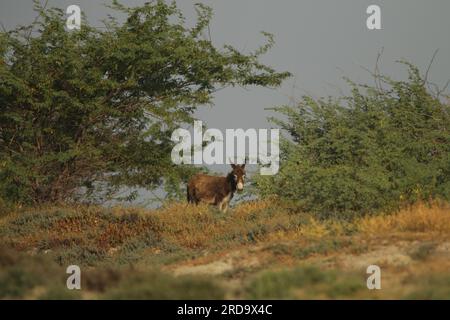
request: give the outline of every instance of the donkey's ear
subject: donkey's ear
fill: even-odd
[[[246,156],[244,160],[244,162],[241,166],[242,169],[244,169],[246,164],[248,163],[248,156]]]

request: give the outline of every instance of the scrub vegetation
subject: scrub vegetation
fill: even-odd
[[[174,142],[170,139],[173,129],[191,125],[198,107],[212,103],[215,91],[228,86],[278,87],[290,74],[260,63],[261,58],[274,44],[272,35],[265,33],[267,43],[245,54],[230,46],[218,48],[206,36],[212,13],[209,7],[197,5],[198,21],[190,28],[176,5],[159,0],[131,9],[114,0],[110,7],[124,19],[107,18],[104,29],[92,28],[86,20],[79,31],[66,31],[64,11],[44,8],[35,0],[38,17],[32,25],[0,33],[0,299],[223,299],[238,298],[267,299],[404,299],[450,299],[450,99],[415,66],[403,61],[408,71],[407,80],[394,80],[375,71],[373,86],[350,83],[351,93],[346,97],[315,99],[306,95],[295,106],[277,106],[273,124],[283,131],[279,174],[272,176],[252,176],[247,184],[251,200],[239,201],[226,213],[201,203],[197,206],[186,202],[186,181],[201,168],[173,164],[170,157]],[[126,206],[105,207],[105,200],[134,200],[139,188],[168,191],[161,208],[149,209]],[[369,290],[366,286],[368,265],[381,267],[382,290]],[[68,290],[66,268],[72,264],[81,267],[81,290]],[[124,198],[116,197],[119,190],[127,190]]]

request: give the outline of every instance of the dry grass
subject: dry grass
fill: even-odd
[[[207,205],[195,206],[180,202],[172,202],[157,210],[117,207],[109,209],[93,206],[64,206],[21,209],[0,216],[0,241],[15,252],[20,251],[43,257],[60,265],[77,264],[100,274],[106,269],[121,276],[111,283],[119,297],[130,295],[129,288],[138,296],[155,291],[146,284],[141,287],[135,283],[121,282],[128,279],[129,270],[122,267],[128,266],[143,273],[143,277],[152,277],[155,268],[173,274],[188,270],[202,276],[205,270],[215,274],[221,288],[227,288],[226,297],[238,298],[259,297],[285,297],[276,293],[278,289],[284,292],[285,283],[292,283],[292,289],[287,297],[302,298],[369,297],[359,281],[361,274],[353,267],[383,261],[383,267],[390,268],[391,279],[387,278],[385,283],[393,288],[380,293],[379,297],[396,298],[411,294],[414,298],[423,287],[427,297],[446,297],[449,292],[443,289],[436,294],[434,287],[421,280],[408,280],[412,274],[425,278],[430,271],[445,282],[448,276],[447,246],[450,233],[450,204],[436,202],[429,205],[423,203],[389,214],[365,217],[349,221],[334,219],[322,220],[273,199],[241,203],[225,214]],[[0,272],[0,280],[8,284],[9,292],[20,291],[29,296],[28,288],[18,286],[10,276],[18,267],[11,265],[8,272]],[[159,285],[169,291],[178,290],[175,282],[168,278]],[[87,294],[96,297],[109,290],[100,285]],[[305,272],[318,281],[317,285],[302,281]],[[208,282],[194,282],[199,285],[199,294],[209,287]],[[319,263],[319,270],[301,269]],[[349,275],[344,279],[337,276],[341,271]],[[232,283],[241,288],[249,285],[246,290],[232,288]],[[219,272],[218,266],[226,266],[224,273]],[[64,292],[55,292],[56,297]],[[192,286],[188,280],[185,286]],[[261,273],[261,278],[253,278]],[[278,270],[285,270],[281,275]]]
[[[371,234],[377,234],[377,235],[396,232],[401,233],[405,232],[426,233],[430,234],[432,233],[445,234],[450,235],[450,204],[446,203],[435,202],[431,204],[420,203],[402,210],[397,213],[388,215],[388,214],[360,219],[356,223],[357,227],[362,233]]]
[[[233,244],[241,244],[267,241],[281,234],[295,233],[304,219],[302,215],[292,214],[280,207],[274,207],[273,202],[269,200],[261,201],[251,201],[240,205],[231,212],[224,214],[206,205],[193,206],[182,203],[173,203],[163,208],[150,213],[158,221],[160,236],[163,238],[188,248],[194,249],[215,248],[223,248]]]
[[[42,208],[13,213],[0,220],[0,227],[11,230],[9,238],[17,248],[22,250],[37,246],[44,240],[47,247],[79,245],[89,238],[89,242],[102,249],[107,250],[114,248],[149,231],[153,232],[156,237],[184,248],[196,250],[209,249],[223,249],[235,245],[242,245],[254,243],[271,243],[279,241],[303,240],[307,239],[316,240],[345,236],[356,233],[363,235],[377,235],[399,233],[421,233],[450,235],[450,204],[436,202],[430,205],[421,203],[392,214],[364,217],[351,222],[336,220],[318,220],[311,215],[293,210],[271,199],[242,203],[228,213],[224,214],[206,205],[192,206],[182,202],[174,202],[156,210],[148,210],[140,208],[124,208],[118,207],[107,209],[91,206]]]

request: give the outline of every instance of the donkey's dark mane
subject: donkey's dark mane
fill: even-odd
[[[231,187],[231,190],[232,194],[236,191],[236,187],[237,183],[234,177],[234,175],[233,171],[229,173],[228,174],[226,177],[227,181]]]

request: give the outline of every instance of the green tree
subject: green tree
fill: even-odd
[[[192,122],[194,112],[198,106],[211,103],[215,90],[225,86],[278,86],[290,73],[279,73],[258,61],[260,56],[268,51],[273,44],[272,35],[266,34],[268,42],[253,52],[244,55],[229,45],[219,49],[203,36],[212,16],[211,8],[197,4],[198,21],[193,28],[187,27],[183,16],[174,4],[168,4],[162,1],[151,1],[143,6],[128,8],[114,0],[110,7],[125,17],[124,21],[110,16],[105,21],[105,28],[94,28],[84,21],[80,30],[68,31],[65,26],[66,18],[63,11],[57,8],[45,9],[35,1],[38,18],[33,24],[0,34],[0,197],[14,202],[35,203],[73,199],[83,186],[91,193],[100,189],[112,192],[123,186],[153,189],[164,184],[172,193],[193,169],[189,167],[172,165],[170,157],[173,144],[170,140],[172,129]]]
[[[295,202],[301,209],[314,212],[323,217],[333,216],[346,217],[392,209],[406,203],[437,198],[450,199],[450,107],[428,89],[427,81],[412,64],[405,62],[409,70],[408,81],[395,81],[385,76],[375,74],[376,86],[358,85],[349,81],[352,90],[349,96],[338,99],[314,99],[305,95],[295,107],[285,106],[276,109],[282,117],[272,120],[288,133],[282,144],[282,161],[279,174],[269,178],[262,177],[257,180],[256,185],[262,195],[277,195]]]

